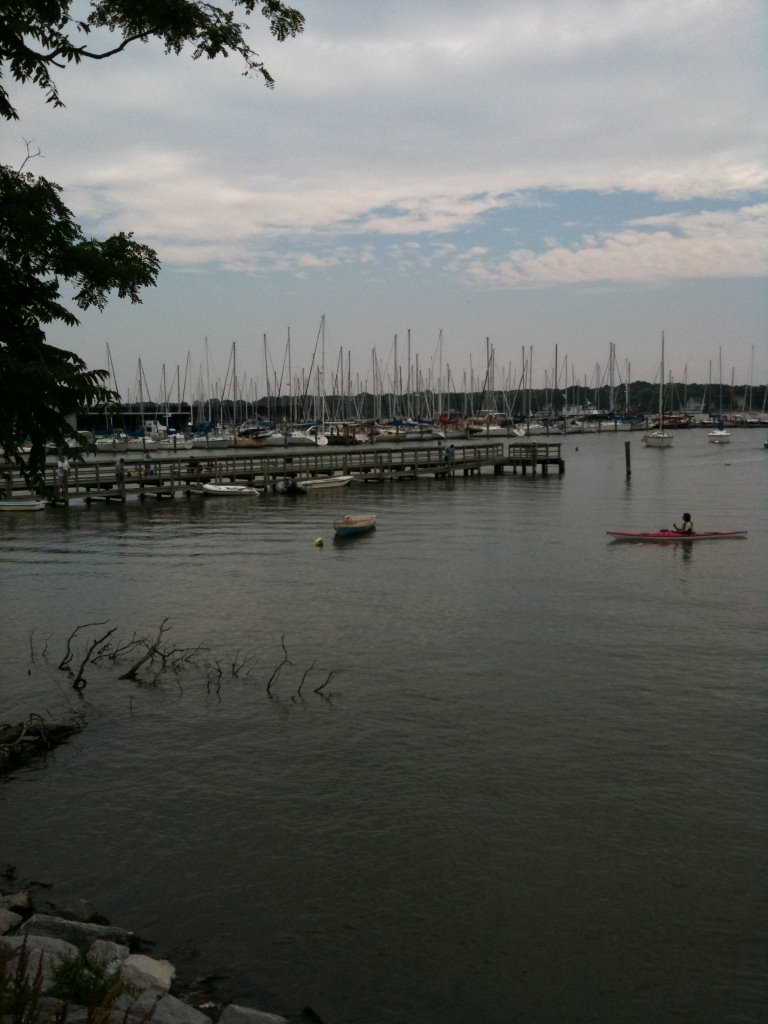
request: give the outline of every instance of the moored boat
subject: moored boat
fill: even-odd
[[[673,442],[672,436],[665,430],[661,429],[657,429],[649,432],[643,435],[642,440],[643,444],[647,447],[654,448],[668,448],[672,446]]]
[[[371,531],[376,527],[377,519],[377,515],[370,513],[360,514],[346,515],[334,521],[334,526],[335,536],[339,538],[347,538],[357,536]]]
[[[192,439],[192,448],[209,450],[214,449],[222,449],[230,447],[232,442],[232,437],[228,435],[208,433],[203,433],[199,434],[195,434]]]
[[[645,433],[642,438],[643,445],[650,448],[668,448],[672,446],[673,442],[672,436],[665,428],[664,403],[664,372],[665,363],[664,358],[665,348],[664,335],[662,331],[661,348],[661,362],[659,380],[658,415],[658,424],[656,428]]]
[[[255,496],[261,494],[261,491],[256,488],[247,485],[233,484],[225,484],[205,483],[202,487],[203,492],[207,495],[216,496],[227,496],[248,495]]]
[[[44,510],[46,502],[43,499],[29,498],[8,498],[4,499],[0,499],[0,511],[35,511]]]
[[[353,479],[352,475],[335,475],[331,476],[321,476],[296,481],[297,487],[307,493],[318,490],[342,487],[350,484]]]
[[[719,444],[730,442],[730,433],[721,425],[708,433],[709,442]]]
[[[184,434],[176,433],[168,434],[157,441],[157,450],[172,451],[190,450],[193,446],[192,438],[188,438]]]

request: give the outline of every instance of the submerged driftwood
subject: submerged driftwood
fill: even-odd
[[[20,763],[42,754],[46,753],[82,730],[82,725],[77,723],[57,723],[47,722],[39,716],[33,714],[25,721],[14,725],[0,724],[0,771],[17,767]]]

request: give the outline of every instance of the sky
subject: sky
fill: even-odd
[[[279,44],[260,15],[250,19],[249,39],[276,81],[274,91],[243,75],[239,57],[212,61],[165,55],[159,43],[135,44],[124,54],[60,71],[54,76],[67,109],[53,109],[33,84],[11,89],[22,119],[2,126],[2,161],[20,167],[29,146],[40,153],[26,168],[62,184],[65,201],[90,236],[124,230],[158,250],[163,270],[139,306],[114,298],[104,312],[88,311],[77,329],[52,326],[48,339],[109,370],[124,398],[137,395],[140,359],[146,396],[162,401],[164,391],[198,397],[201,386],[224,395],[234,354],[240,393],[288,392],[288,356],[293,381],[325,358],[325,387],[375,390],[375,381],[412,380],[438,388],[448,380],[458,389],[483,377],[492,352],[495,387],[520,385],[524,356],[536,386],[557,383],[596,382],[613,358],[618,379],[657,380],[664,331],[666,374],[681,382],[768,383],[767,156],[768,5],[761,0],[450,0],[294,0],[307,19],[304,34]]]

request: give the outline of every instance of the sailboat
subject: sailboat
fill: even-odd
[[[659,448],[668,448],[672,446],[673,439],[670,433],[664,430],[664,414],[663,399],[665,372],[664,350],[665,346],[664,339],[664,334],[662,331],[661,350],[661,364],[660,371],[658,424],[657,428],[652,431],[648,432],[643,436],[642,440],[646,447]]]
[[[717,427],[709,432],[708,436],[709,442],[719,444],[730,442],[730,433],[725,428],[723,417],[722,384],[722,349],[720,349],[719,358],[719,419]]]

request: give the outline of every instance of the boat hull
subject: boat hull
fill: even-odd
[[[212,496],[255,496],[261,493],[258,489],[244,485],[223,485],[206,483],[202,487],[204,494]]]
[[[644,446],[652,448],[668,448],[673,446],[673,437],[664,431],[656,431],[645,435],[642,439]]]
[[[45,501],[41,499],[5,499],[0,501],[0,511],[7,511],[11,512],[24,511],[39,511],[45,509]]]
[[[348,515],[334,521],[334,529],[336,538],[348,538],[361,535],[369,532],[376,528],[377,517],[373,514],[359,514],[357,515]]]
[[[679,533],[673,530],[662,530],[660,531],[637,532],[607,531],[608,536],[619,541],[656,542],[690,542],[704,540],[729,539],[743,539],[747,537],[747,530],[728,531],[710,531],[691,533]]]
[[[349,485],[354,477],[347,475],[339,476],[319,477],[297,481],[297,486],[306,493],[322,490],[341,487]]]

